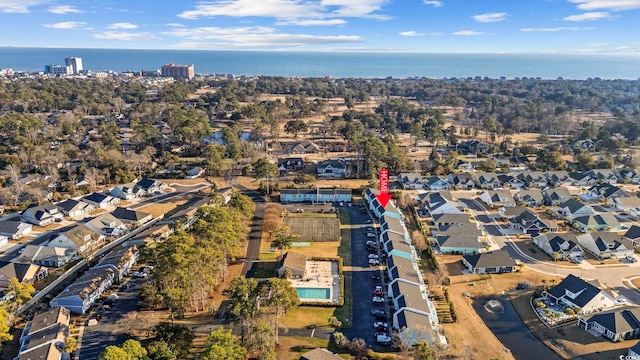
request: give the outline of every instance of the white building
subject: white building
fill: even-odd
[[[76,57],[69,57],[65,58],[65,64],[66,66],[71,68],[71,73],[74,74],[78,74],[82,72],[83,70],[82,58]]]

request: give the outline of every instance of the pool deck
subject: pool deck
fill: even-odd
[[[338,261],[325,261],[307,260],[305,268],[305,275],[303,278],[290,280],[294,288],[317,288],[330,289],[330,298],[326,299],[300,298],[301,303],[310,302],[316,303],[321,302],[332,303],[336,303],[340,302],[340,280],[338,270]]]

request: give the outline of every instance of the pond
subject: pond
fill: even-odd
[[[537,360],[541,359],[550,360],[561,360],[561,357],[550,349],[529,332],[529,328],[524,324],[506,297],[486,297],[474,299],[472,305],[477,314],[481,317],[487,326],[496,336],[511,352],[515,359],[522,360]]]

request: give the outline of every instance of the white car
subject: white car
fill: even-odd
[[[148,275],[148,273],[144,272],[143,272],[138,271],[133,274],[134,277],[142,278],[146,278]]]
[[[390,336],[386,333],[383,332],[379,332],[375,334],[376,340],[377,343],[383,345],[390,345],[392,340]]]
[[[377,296],[373,296],[372,298],[372,302],[377,303],[384,303],[384,301],[385,301],[383,297]]]
[[[375,241],[370,241],[372,240],[366,242],[367,247],[368,246],[377,246],[377,242]]]
[[[370,238],[375,238],[377,235],[374,233],[370,232],[365,235]]]
[[[368,257],[370,259],[379,259],[379,256],[376,254],[369,254]]]
[[[369,259],[368,263],[370,267],[371,266],[378,266],[380,263],[378,259]]]
[[[374,322],[373,326],[375,329],[384,328],[388,328],[388,324],[385,322]]]
[[[372,224],[373,221],[370,219],[369,219],[365,221],[365,224]]]

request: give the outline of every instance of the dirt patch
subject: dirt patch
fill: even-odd
[[[170,198],[165,201],[154,203],[148,205],[140,208],[139,210],[146,212],[151,213],[153,218],[163,215],[174,209],[179,206],[187,203],[192,195],[188,194],[175,196]]]

